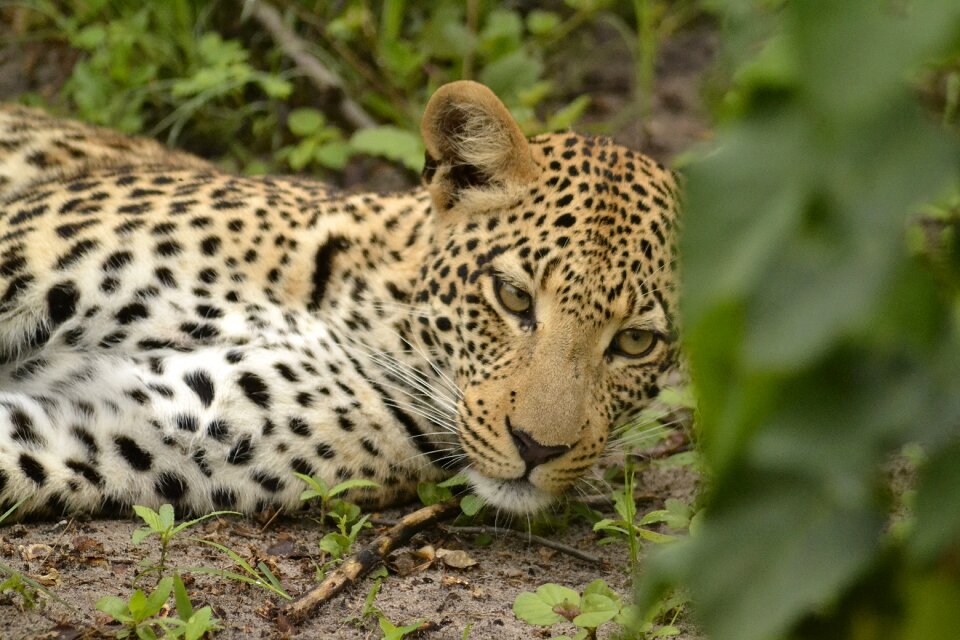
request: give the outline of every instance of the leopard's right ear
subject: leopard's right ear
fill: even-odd
[[[513,117],[492,91],[485,86],[471,81],[457,81],[442,86],[433,95],[426,106],[421,127],[426,153],[423,177],[439,210],[446,210],[455,205],[468,190],[486,190],[527,183],[536,175],[537,168],[531,156],[529,144]]]

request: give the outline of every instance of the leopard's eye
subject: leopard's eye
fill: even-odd
[[[530,294],[511,284],[498,279],[495,280],[495,291],[498,299],[505,309],[516,315],[525,315],[532,309],[532,299]]]
[[[635,358],[644,356],[650,353],[657,343],[657,335],[651,331],[640,329],[627,329],[618,333],[615,337],[611,346],[613,351],[617,354]]]

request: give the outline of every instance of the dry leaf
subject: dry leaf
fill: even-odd
[[[417,550],[403,549],[392,553],[385,561],[389,568],[394,572],[401,576],[409,575],[415,572],[426,570],[433,564],[435,557],[434,548],[428,545]]]
[[[457,569],[465,569],[473,566],[478,563],[463,550],[455,550],[441,549],[436,551],[436,557],[442,561],[447,567]]]
[[[35,578],[37,582],[46,587],[59,587],[62,583],[62,579],[60,574],[55,567],[49,567],[47,573]]]
[[[98,556],[104,554],[104,544],[89,536],[84,536],[80,535],[75,537],[71,541],[71,545],[77,554],[85,556]]]
[[[431,545],[426,545],[414,551],[414,555],[426,561],[433,562],[437,554],[433,546]]]
[[[446,574],[441,579],[441,585],[448,587],[457,586],[465,587],[469,587],[470,583],[467,579],[457,576]]]
[[[18,546],[18,551],[22,559],[26,561],[34,560],[40,558],[45,558],[52,554],[53,548],[49,545],[37,543],[26,545],[22,545]]]

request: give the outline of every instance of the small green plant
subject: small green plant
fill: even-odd
[[[4,565],[0,565],[0,575],[7,575],[6,579],[0,584],[0,593],[10,592],[20,597],[22,610],[33,610],[37,605],[37,595],[44,587],[26,577],[22,573]],[[0,524],[16,511],[25,500],[21,500],[5,511],[0,517]]]
[[[8,577],[0,583],[0,593],[4,594],[9,593],[14,594],[20,598],[21,606],[23,610],[32,610],[36,608],[38,604],[38,595],[40,591],[34,582],[18,571],[12,571],[8,572],[2,568],[0,569],[4,573],[8,573]]]
[[[519,594],[513,603],[513,610],[517,618],[531,624],[542,626],[552,626],[559,623],[571,622],[579,629],[574,636],[557,636],[556,639],[575,640],[597,639],[597,629],[609,622],[625,625],[638,615],[632,604],[624,606],[619,595],[607,586],[601,578],[590,583],[581,594],[572,589],[553,583],[542,584],[535,592],[524,592]]]
[[[284,147],[277,152],[276,157],[287,162],[292,169],[297,170],[314,166],[334,170],[342,170],[350,157],[357,154],[380,156],[400,163],[412,171],[419,172],[423,166],[424,148],[418,134],[392,125],[384,125],[358,130],[347,140],[341,130],[328,122],[326,116],[317,109],[306,107],[292,111],[288,116],[287,125],[291,133],[299,139],[295,144]]]
[[[220,629],[219,622],[213,618],[211,608],[207,606],[195,611],[182,581],[178,575],[162,577],[155,590],[148,595],[140,589],[135,590],[128,600],[113,596],[104,596],[97,601],[96,608],[124,626],[116,635],[117,638],[126,638],[132,635],[144,640],[151,640],[159,637],[158,630],[164,638],[191,640],[198,640],[207,634]],[[171,594],[173,592],[177,617],[161,615]]]
[[[338,498],[338,496],[352,489],[377,488],[381,485],[370,480],[362,479],[350,479],[336,484],[331,487],[320,477],[313,477],[295,472],[294,475],[306,483],[309,487],[300,494],[300,501],[320,500],[321,521],[329,515],[335,517],[347,517],[348,522],[356,520],[360,514],[360,509],[356,505]]]
[[[22,610],[30,610],[35,608],[40,602],[38,598],[39,593],[71,609],[76,609],[71,605],[57,596],[41,584],[9,566],[0,563],[0,576],[7,576],[0,584],[0,593],[12,593],[20,597]],[[28,498],[24,498],[7,509],[0,517],[0,525],[19,508]]]
[[[634,524],[637,516],[637,509],[634,494],[636,471],[634,464],[628,461],[624,469],[624,482],[621,490],[615,491],[613,495],[615,511],[620,518],[616,520],[602,519],[594,524],[594,531],[602,531],[608,534],[612,533],[619,534],[626,538],[628,544],[630,561],[631,575],[636,576],[639,569],[640,557],[640,539],[643,534],[641,529]],[[600,542],[602,543],[613,540],[609,536]]]
[[[419,630],[423,624],[423,621],[418,620],[410,624],[397,627],[387,618],[381,613],[378,617],[378,621],[380,628],[383,633],[383,640],[399,640]]]
[[[416,631],[422,627],[423,622],[419,620],[408,625],[398,626],[394,625],[374,603],[379,593],[383,580],[387,575],[386,569],[382,568],[374,574],[376,578],[365,599],[360,618],[361,621],[370,618],[376,618],[383,634],[384,640],[399,640]]]
[[[468,486],[467,477],[459,474],[438,483],[430,482],[420,482],[417,489],[419,499],[424,506],[429,506],[450,500],[455,497],[453,489]],[[482,498],[474,494],[467,493],[461,497],[460,504],[461,510],[465,516],[472,517],[477,515],[485,504]]]
[[[658,544],[668,543],[677,540],[678,536],[657,532],[645,527],[656,524],[663,524],[676,531],[687,529],[694,520],[695,515],[690,506],[676,499],[666,499],[665,508],[648,512],[635,522],[631,522],[628,518],[631,511],[636,514],[635,507],[631,510],[623,496],[623,492],[616,492],[615,497],[615,509],[621,518],[617,520],[609,519],[602,519],[594,524],[594,531],[613,534],[601,540],[599,544],[608,544],[616,541],[624,536],[630,536],[632,528],[634,534],[641,539]]]
[[[368,520],[370,515],[366,515],[351,524],[349,514],[338,515],[334,514],[337,522],[337,530],[324,535],[319,542],[320,549],[330,557],[332,561],[338,561],[350,552],[359,534],[362,530],[371,526]]]
[[[238,553],[226,546],[213,541],[197,538],[190,538],[190,540],[212,547],[226,554],[240,569],[243,573],[227,570],[204,567],[192,567],[183,570],[187,572],[213,575],[256,586],[267,590],[287,600],[293,599],[282,586],[279,580],[276,576],[263,561],[258,562],[255,568]]]
[[[163,504],[157,512],[148,507],[140,505],[134,505],[133,510],[147,525],[136,530],[132,535],[133,544],[139,544],[150,536],[157,535],[160,543],[160,553],[158,563],[150,565],[148,559],[141,563],[144,567],[140,575],[156,572],[160,577],[167,571],[166,562],[170,544],[176,535],[184,530],[210,518],[222,515],[242,515],[237,512],[231,511],[216,511],[194,519],[176,524],[174,508],[169,504]]]
[[[340,129],[329,124],[325,115],[317,109],[305,107],[291,111],[287,119],[287,127],[298,140],[295,144],[286,146],[277,152],[277,158],[285,161],[295,171],[315,165],[328,169],[339,170],[345,166],[350,155],[350,149]]]

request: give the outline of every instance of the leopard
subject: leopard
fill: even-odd
[[[347,192],[303,176],[236,176],[186,152],[21,106],[0,107],[0,505],[19,505],[17,515],[49,519],[76,514],[128,518],[134,506],[172,505],[180,512],[296,510],[308,475],[329,484],[364,478],[357,499],[381,507],[412,499],[418,485],[462,474],[475,494],[497,511],[526,515],[546,508],[587,476],[623,427],[649,406],[678,364],[676,247],[680,197],[677,176],[662,164],[608,138],[565,131],[527,137],[502,101],[483,84],[465,80],[439,86],[425,106],[421,128],[425,157],[420,187],[399,193]]]

